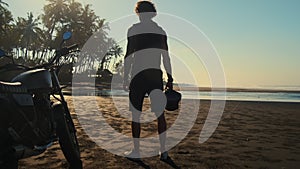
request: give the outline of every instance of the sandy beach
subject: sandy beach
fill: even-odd
[[[192,128],[186,137],[177,145],[169,151],[169,154],[177,165],[183,168],[211,169],[215,168],[230,169],[239,168],[284,169],[297,169],[300,165],[300,103],[260,102],[251,102],[227,101],[225,109],[219,125],[213,135],[203,144],[199,144],[199,136],[210,107],[210,100],[201,101],[199,111],[195,122]],[[82,161],[84,168],[88,169],[109,168],[119,169],[120,168],[142,168],[144,167],[121,156],[115,155],[103,149],[90,139],[77,120],[73,105],[71,95],[65,98],[67,98],[77,130],[78,139],[80,144]],[[34,168],[38,169],[55,168],[68,168],[68,165],[62,153],[58,144],[55,144],[43,154],[26,159],[20,160],[19,165],[20,169]],[[120,115],[109,97],[97,97],[96,99],[102,112],[108,124],[112,126],[115,130],[125,135],[131,136],[130,121]],[[172,168],[168,165],[160,161],[158,156],[142,158],[144,164],[152,168]],[[142,137],[156,134],[156,121],[142,125]],[[172,126],[178,116],[178,111],[176,112],[166,112],[168,127]],[[84,102],[88,98],[83,96],[76,96]],[[186,102],[193,103],[193,99]]]

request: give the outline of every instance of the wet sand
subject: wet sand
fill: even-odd
[[[183,168],[209,169],[214,168],[230,169],[235,168],[248,168],[293,169],[300,167],[300,103],[249,102],[231,101],[227,101],[224,112],[218,127],[211,137],[203,144],[199,144],[199,136],[210,107],[210,101],[201,101],[198,114],[194,125],[186,137],[177,145],[169,151],[169,154],[177,165]],[[69,95],[67,98],[78,133],[77,134],[80,145],[83,164],[85,169],[112,168],[143,168],[142,166],[123,157],[115,155],[103,149],[92,140],[89,137],[81,127],[76,117],[71,97]],[[19,162],[19,168],[23,169],[32,168],[68,168],[68,165],[62,153],[58,144],[56,143],[44,153],[38,156],[24,159]],[[105,97],[97,97],[98,104],[107,122],[117,131],[125,135],[130,136],[131,131],[130,126],[130,121],[120,115],[112,102],[111,98]],[[144,164],[152,168],[171,168],[170,166],[160,161],[158,156],[142,158]],[[156,134],[156,121],[142,125],[142,137]],[[173,124],[178,116],[178,111],[165,113],[169,127]],[[87,97],[76,96],[81,98],[83,103],[87,101]],[[189,100],[190,104],[194,104],[192,100]]]

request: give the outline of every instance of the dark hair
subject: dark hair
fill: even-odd
[[[155,6],[152,2],[148,1],[138,1],[135,8],[135,11],[137,14],[146,12],[150,12],[154,14],[153,17],[155,16],[157,11],[156,10]]]

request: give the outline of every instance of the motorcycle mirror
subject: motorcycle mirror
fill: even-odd
[[[1,48],[0,50],[0,57],[2,57],[6,56],[6,54]]]
[[[63,35],[63,40],[67,40],[71,38],[72,37],[72,33],[68,31],[69,32],[65,32]]]

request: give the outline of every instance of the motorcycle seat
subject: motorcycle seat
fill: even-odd
[[[27,93],[27,88],[23,86],[22,85],[20,82],[14,82],[12,83],[8,82],[4,82],[0,81],[0,93],[17,93],[15,94],[20,93]]]

